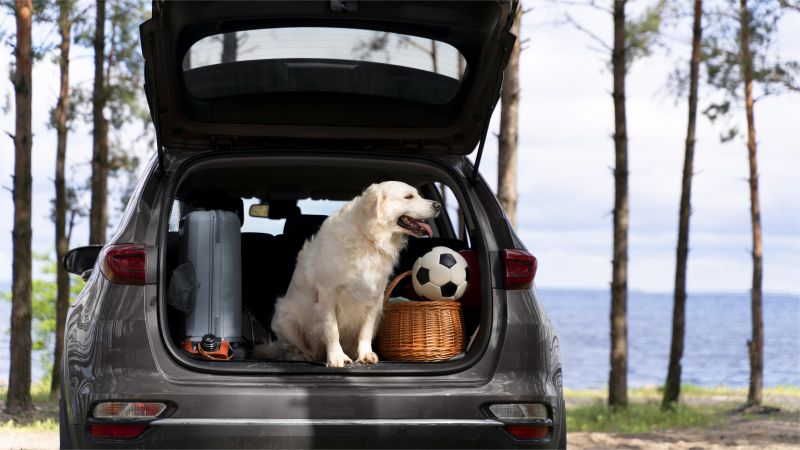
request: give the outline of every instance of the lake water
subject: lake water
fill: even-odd
[[[732,387],[747,387],[749,380],[749,362],[746,344],[751,335],[750,294],[689,294],[686,308],[686,336],[682,367],[682,382],[705,386],[725,385]],[[608,291],[538,290],[539,296],[558,332],[562,357],[564,386],[571,388],[601,388],[607,386],[609,369],[610,295]],[[628,304],[629,367],[628,384],[632,387],[665,383],[669,356],[673,299],[671,294],[653,294],[630,292]],[[800,297],[787,295],[765,295],[763,301],[765,336],[764,384],[768,386],[785,385],[800,386]]]
[[[682,376],[683,382],[704,386],[724,385],[734,387],[744,387],[748,385],[749,367],[746,343],[751,333],[749,296],[745,294],[694,294],[687,299],[687,331]],[[538,295],[558,331],[563,363],[563,381],[567,388],[601,388],[606,386],[609,369],[609,318],[610,304],[608,291],[562,290],[541,289]],[[629,387],[664,384],[669,353],[673,297],[669,294],[651,294],[631,292],[628,301],[629,345]],[[789,385],[800,386],[800,297],[785,295],[765,295],[764,302],[765,343],[765,365],[764,382],[766,386]],[[10,301],[0,301],[0,348],[5,356],[0,359],[0,385],[7,382],[9,361],[8,357],[10,308]],[[43,376],[39,354],[34,354],[32,368],[35,380]]]

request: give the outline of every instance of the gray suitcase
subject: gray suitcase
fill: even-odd
[[[222,210],[194,211],[184,217],[181,229],[181,260],[194,266],[196,283],[194,308],[186,315],[185,330],[186,338],[194,342],[201,340],[203,336],[209,333],[233,343],[241,342],[241,243],[240,222],[236,213]]]

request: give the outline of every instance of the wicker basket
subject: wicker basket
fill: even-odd
[[[388,286],[384,295],[384,307],[382,320],[377,337],[377,345],[382,360],[427,362],[448,360],[464,351],[464,334],[461,304],[456,301],[426,301],[391,304],[387,302],[395,287],[405,278],[411,275],[410,270],[397,276]]]

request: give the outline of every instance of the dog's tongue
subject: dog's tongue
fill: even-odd
[[[422,221],[419,221],[418,223],[420,227],[421,226],[428,237],[432,237],[432,230],[430,226],[426,223]]]

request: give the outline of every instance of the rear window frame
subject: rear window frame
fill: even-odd
[[[358,28],[337,24],[325,25],[290,25],[260,26],[232,29],[221,29],[209,34],[204,34],[181,46],[183,50],[179,52],[178,74],[183,94],[194,101],[213,102],[240,96],[251,96],[334,95],[374,98],[379,101],[389,101],[424,105],[434,107],[444,107],[456,101],[465,89],[470,70],[468,57],[455,45],[445,40],[414,34],[403,33],[381,29]],[[370,59],[359,60],[355,59],[294,57],[286,58],[246,58],[232,62],[207,64],[186,70],[185,65],[186,57],[196,45],[206,40],[218,38],[230,33],[243,33],[276,30],[327,30],[346,30],[366,34],[389,34],[396,37],[395,43],[399,46],[402,39],[409,38],[405,45],[420,49],[410,39],[417,39],[434,42],[447,53],[455,52],[459,60],[455,67],[456,78],[442,70],[430,70],[410,65],[395,64],[390,61],[384,63]],[[329,66],[328,71],[334,67],[351,65],[358,70],[373,74],[384,65],[387,80],[396,82],[386,86],[395,86],[398,77],[404,74],[410,79],[416,70],[424,78],[416,85],[416,90],[425,89],[425,81],[429,84],[437,78],[452,80],[458,83],[447,95],[441,95],[437,101],[423,101],[422,98],[433,98],[437,96],[430,93],[409,97],[386,95],[371,95],[367,92],[338,90],[270,90],[234,92],[230,95],[200,95],[203,90],[203,85],[193,89],[187,81],[187,72],[198,70],[211,73],[214,69],[227,70],[229,76],[237,64],[245,64],[252,67],[259,65],[266,67],[270,65],[283,66],[284,71],[292,71],[303,65]],[[441,53],[436,59],[438,65],[443,62]],[[437,92],[446,87],[444,82],[437,90]],[[415,88],[414,83],[409,83],[407,87]],[[214,89],[206,87],[205,92]],[[292,75],[288,75],[287,80],[291,80]]]

